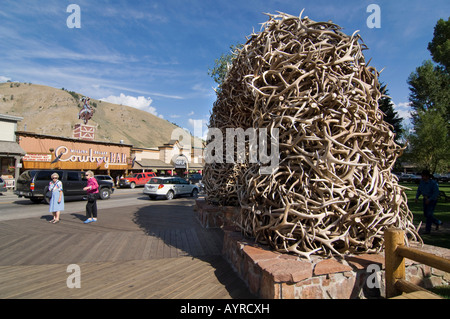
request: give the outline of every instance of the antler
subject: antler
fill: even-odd
[[[382,113],[378,107],[379,92],[378,72],[366,64],[362,51],[366,48],[357,33],[348,36],[339,31],[340,27],[329,22],[316,22],[309,19],[280,13],[269,17],[259,34],[253,34],[237,55],[229,71],[213,108],[209,126],[221,129],[225,135],[226,128],[267,128],[269,132],[275,128],[279,130],[279,166],[272,174],[259,175],[259,164],[247,162],[239,164],[227,163],[206,163],[204,178],[209,201],[224,205],[241,205],[241,214],[239,224],[245,234],[270,245],[278,251],[290,252],[307,257],[315,253],[376,252],[382,248],[384,228],[393,226],[406,229],[412,240],[421,240],[412,223],[412,215],[408,208],[404,192],[391,172],[391,168],[403,149],[394,142],[390,125],[384,122]]]

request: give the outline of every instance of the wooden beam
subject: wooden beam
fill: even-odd
[[[385,238],[385,270],[386,292],[386,298],[391,298],[398,295],[402,293],[395,285],[396,281],[400,279],[405,279],[405,259],[402,257],[397,255],[396,252],[397,247],[404,245],[404,232],[400,229],[386,229],[384,234]]]
[[[410,282],[402,279],[398,279],[395,283],[395,287],[400,291],[405,293],[409,293],[417,291],[423,291],[428,292],[428,290],[424,288]]]
[[[430,253],[424,252],[420,250],[407,247],[398,247],[396,253],[402,257],[410,259],[440,270],[447,272],[450,272],[450,260],[439,256],[434,255]]]

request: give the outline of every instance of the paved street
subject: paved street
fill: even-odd
[[[59,224],[47,223],[51,218],[46,204],[32,204],[28,199],[19,199],[11,194],[0,195],[0,298],[35,298],[39,299],[68,298],[102,298],[106,299],[121,298],[207,299],[254,298],[221,255],[223,235],[220,229],[203,229],[194,216],[192,198],[178,198],[171,201],[163,200],[150,200],[142,194],[142,189],[128,190],[117,189],[110,200],[98,201],[99,222],[83,225],[85,201],[67,202]],[[80,282],[80,288],[69,288],[70,284]]]
[[[20,198],[11,191],[9,191],[0,195],[0,221],[4,220],[19,219],[29,217],[39,217],[45,214],[48,214],[48,205],[42,203],[38,204],[32,203],[28,198]],[[147,195],[142,194],[142,188],[130,189],[122,189],[118,188],[114,192],[109,200],[98,200],[97,204],[99,209],[108,209],[112,207],[123,207],[140,204],[149,203],[149,199]],[[82,200],[65,200],[65,209],[61,214],[69,214],[84,211],[85,209],[86,202]]]

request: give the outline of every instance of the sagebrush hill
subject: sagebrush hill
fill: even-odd
[[[82,94],[46,86],[27,83],[12,82],[0,83],[0,114],[4,114],[22,117],[25,118],[18,123],[17,130],[64,137],[72,137],[73,128],[75,124],[83,124],[77,117],[82,105],[80,101]],[[95,112],[88,125],[97,126],[95,140],[98,141],[118,143],[122,140],[126,144],[130,144],[136,147],[151,148],[161,146],[171,140],[171,134],[178,126],[152,114],[132,107],[114,104],[108,102],[97,100],[91,98],[91,104]]]

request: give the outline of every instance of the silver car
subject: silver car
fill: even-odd
[[[144,188],[143,193],[147,195],[152,199],[154,199],[159,196],[163,196],[170,200],[177,196],[185,195],[189,195],[193,197],[197,197],[199,192],[198,187],[181,178],[177,177],[153,177],[146,183]]]

